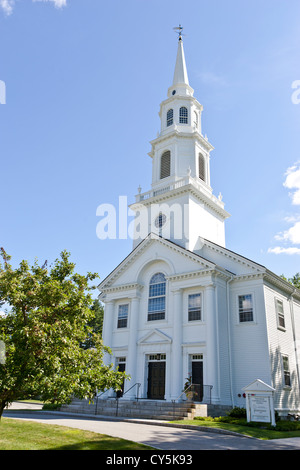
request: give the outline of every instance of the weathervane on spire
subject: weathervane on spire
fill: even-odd
[[[182,32],[183,28],[180,24],[178,25],[180,26],[176,27],[173,28],[178,35],[178,38],[180,42],[182,39]]]

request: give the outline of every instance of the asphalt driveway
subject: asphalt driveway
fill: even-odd
[[[42,423],[59,425],[86,430],[121,438],[145,444],[161,450],[245,450],[300,450],[300,438],[286,439],[281,439],[266,441],[250,438],[239,435],[222,434],[214,432],[205,432],[197,430],[166,426],[165,423],[150,424],[145,424],[145,420],[141,421],[118,418],[109,418],[102,417],[95,419],[94,417],[69,415],[57,412],[45,412],[39,409],[39,407],[26,404],[14,404],[9,410],[5,410],[3,416],[13,418],[31,420]]]

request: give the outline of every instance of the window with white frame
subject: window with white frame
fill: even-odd
[[[188,124],[188,109],[185,107],[181,107],[179,111],[179,123],[182,124]]]
[[[127,328],[128,314],[128,304],[122,304],[124,305],[119,305],[118,312],[118,319],[117,328]]]
[[[148,321],[162,320],[165,319],[165,302],[166,286],[166,282],[165,277],[163,273],[156,273],[151,279],[149,285],[148,311]]]
[[[275,299],[276,314],[277,314],[278,327],[282,329],[285,329],[285,325],[284,310],[283,303],[281,300],[277,299]]]
[[[188,297],[188,321],[196,321],[201,320],[201,296],[200,292],[195,294],[190,294]]]
[[[173,123],[173,109],[169,109],[167,112],[167,127],[171,126]]]
[[[287,355],[282,355],[283,376],[283,380],[284,386],[286,386],[290,387],[291,385],[291,381],[289,363],[289,359]]]
[[[239,295],[238,297],[239,317],[239,321],[240,323],[245,322],[253,322],[253,301],[252,294],[249,294],[245,295]]]

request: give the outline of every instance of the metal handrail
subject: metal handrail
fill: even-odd
[[[175,400],[171,400],[174,402],[178,401],[181,397],[181,396],[187,392],[193,385],[199,385],[197,384],[192,384],[190,385],[184,390],[182,392]]]
[[[98,400],[100,396],[101,396],[105,393],[106,393],[107,390],[104,390],[103,392],[98,395],[97,393],[96,398],[96,404],[95,411],[95,415],[97,414]]]
[[[132,385],[129,389],[124,392],[123,391],[122,398],[127,392],[128,393],[133,387],[138,386],[137,392],[137,396],[136,398],[138,402],[139,391],[141,384],[142,383],[134,383],[136,384]],[[118,397],[116,397],[116,405],[117,403],[116,410],[116,416],[118,416],[119,399],[120,398],[122,397]]]
[[[183,389],[182,393],[174,400],[171,401],[174,403],[180,399],[182,395],[186,394],[191,387],[196,386],[203,387],[204,390],[204,387],[209,387],[210,389],[210,394],[213,387],[212,385],[207,385],[195,384],[191,383],[184,391]],[[211,401],[211,395],[209,401],[210,403]]]
[[[139,391],[141,384],[142,383],[136,383],[129,388],[129,389],[122,393],[124,394],[121,396],[123,396],[128,392],[134,387],[137,385],[138,386],[137,393],[137,402],[138,400]]]

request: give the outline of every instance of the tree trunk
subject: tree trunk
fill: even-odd
[[[3,411],[4,409],[8,403],[6,400],[1,400],[0,403],[0,421],[3,413]]]

